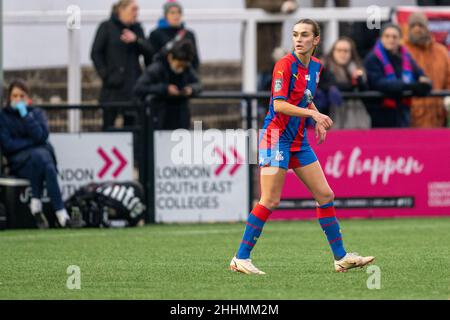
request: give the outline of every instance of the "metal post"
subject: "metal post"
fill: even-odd
[[[339,21],[335,19],[330,19],[329,21],[325,22],[324,33],[325,38],[324,41],[324,49],[323,47],[324,52],[328,52],[331,50],[332,46],[334,43],[339,37]]]
[[[3,42],[3,0],[0,0],[0,91],[1,89],[0,96],[0,106],[3,106],[3,87],[4,83],[3,64],[3,47],[4,49]]]
[[[146,194],[147,212],[146,223],[155,223],[156,208],[155,203],[155,158],[156,158],[154,150],[154,115],[151,108],[150,99],[146,99],[145,110],[145,124],[144,128],[145,140],[146,144],[144,145],[145,159],[146,163],[145,165],[144,188]]]
[[[248,19],[245,24],[244,40],[243,47],[243,64],[242,68],[243,90],[244,93],[255,93],[257,90],[257,25],[256,20],[252,19]],[[250,109],[245,105],[242,106],[242,111],[243,119],[248,118],[247,112],[250,112],[250,116],[251,116],[257,113],[257,106],[255,103]],[[252,123],[250,127],[243,120],[243,127],[249,129],[256,124]]]
[[[249,162],[248,176],[249,184],[249,190],[248,188],[249,196],[249,202],[248,204],[249,208],[249,212],[252,210],[253,206],[253,199],[254,183],[253,179],[254,175],[253,172],[254,166],[251,165],[251,160],[252,158],[250,154],[253,152],[258,152],[253,149],[254,143],[253,138],[254,137],[250,130],[249,132],[248,130],[248,151],[247,149],[248,154],[247,159]],[[245,120],[248,128],[252,128],[252,120],[253,122],[251,110],[252,108],[253,99],[249,98],[245,98],[245,102],[247,110],[247,116]]]
[[[68,28],[69,43],[69,47],[68,76],[68,104],[80,104],[81,102],[81,51],[80,30],[76,28]],[[69,128],[69,132],[80,132],[80,110],[69,110],[69,120],[68,124]]]

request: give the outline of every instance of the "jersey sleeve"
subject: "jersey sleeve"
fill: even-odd
[[[315,96],[316,96],[319,89],[318,84],[319,86],[320,79],[321,79],[324,67],[321,63],[320,67],[320,71],[319,72],[317,81],[315,91]],[[309,109],[313,109],[312,107],[314,102],[314,98],[312,102],[308,104],[307,108]]]
[[[279,99],[283,100],[287,100],[288,98],[290,84],[291,72],[290,62],[284,59],[277,62],[275,66],[273,71],[272,90],[272,94],[273,100]]]

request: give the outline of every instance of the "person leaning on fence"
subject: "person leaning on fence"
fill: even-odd
[[[198,94],[201,90],[201,85],[191,64],[194,58],[194,48],[192,42],[186,38],[182,40],[171,42],[166,47],[167,51],[161,52],[138,80],[134,90],[135,97],[144,103],[148,95],[155,95],[150,103],[158,118],[156,129],[164,130],[185,129],[190,129],[190,114],[188,106],[189,97]]]
[[[20,80],[13,80],[9,87],[6,105],[0,113],[0,143],[3,153],[6,157],[11,174],[19,178],[27,179],[31,182],[32,198],[30,204],[30,208],[38,227],[42,229],[49,227],[47,220],[42,211],[41,197],[43,193],[43,185],[45,180],[48,193],[59,224],[62,228],[71,225],[70,218],[64,206],[57,178],[56,158],[52,145],[48,142],[49,132],[46,116],[43,110],[32,107],[28,89],[25,83]]]
[[[405,44],[414,59],[432,81],[434,90],[443,90],[450,89],[450,59],[447,48],[434,39],[428,28],[428,19],[422,12],[417,12],[410,15],[408,22],[408,32]],[[425,128],[442,127],[446,126],[446,111],[444,107],[443,99],[438,97],[430,97],[428,98],[413,98],[411,108],[412,126]]]
[[[361,61],[358,55],[354,41],[347,37],[341,37],[334,43],[330,52],[325,59],[325,63],[329,71],[333,75],[336,85],[341,92],[347,92],[362,91],[367,89],[367,77]],[[363,102],[359,99],[348,99],[343,101],[342,105],[338,106],[334,105],[331,106],[330,115],[334,120],[334,124],[335,128],[361,128],[363,129],[370,128],[370,118]]]
[[[185,24],[182,20],[183,9],[180,3],[172,0],[165,3],[163,7],[164,17],[159,20],[157,28],[152,31],[148,37],[148,41],[154,50],[154,56],[163,49],[166,44],[175,39],[178,41],[182,39],[189,39],[192,43],[194,47],[194,52],[192,65],[195,70],[198,70],[200,63],[196,42],[195,34],[192,31],[185,28]]]
[[[381,102],[378,98],[366,104],[371,117],[372,127],[410,127],[410,114],[411,98],[402,96],[405,91],[410,91],[417,96],[426,96],[431,90],[431,80],[427,78],[411,56],[406,48],[400,44],[402,34],[401,30],[396,24],[384,24],[381,30],[381,39],[378,41],[373,50],[365,59],[364,64],[367,73],[369,89],[383,92],[386,96]]]
[[[150,63],[153,50],[148,42],[146,41],[144,32],[139,22],[137,22],[138,11],[139,7],[135,0],[119,0],[113,7],[110,19],[101,23],[97,31],[92,48],[91,55],[95,68],[101,78],[103,83],[100,95],[99,102],[102,103],[121,102],[128,103],[132,100],[132,90],[137,80],[142,73],[142,67],[139,60],[142,55],[145,59],[146,63]],[[113,127],[119,113],[117,108],[103,112],[104,128]],[[136,115],[134,111],[126,111],[123,116],[124,118],[124,125],[128,126],[134,124],[136,120]]]

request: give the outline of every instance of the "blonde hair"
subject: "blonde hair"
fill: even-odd
[[[120,0],[114,4],[112,8],[112,13],[116,15],[118,15],[120,9],[123,9],[129,6],[134,0]]]

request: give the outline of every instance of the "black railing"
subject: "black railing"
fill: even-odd
[[[155,178],[154,173],[155,169],[154,164],[154,130],[157,116],[152,113],[151,103],[147,102],[146,104],[141,105],[126,103],[92,104],[69,105],[65,104],[55,105],[34,105],[47,111],[64,110],[81,110],[85,111],[94,110],[110,110],[113,108],[124,110],[136,110],[138,121],[135,126],[129,127],[125,127],[119,131],[133,132],[139,136],[140,143],[138,157],[139,180],[143,187],[145,192],[145,200],[147,207],[147,212],[146,223],[155,223],[155,188],[154,184]],[[255,129],[254,124],[257,119],[258,115],[252,112],[253,101],[257,100],[270,98],[270,92],[246,93],[238,91],[228,91],[216,92],[205,92],[200,95],[195,97],[195,99],[238,99],[244,102],[244,106],[246,111],[245,121],[247,129]],[[369,91],[364,92],[346,92],[342,93],[343,99],[355,98],[364,99],[384,98],[383,94],[379,92]],[[252,168],[249,171],[249,190],[250,200],[249,207],[252,208],[254,186],[253,179],[254,176]],[[450,90],[445,91],[434,91],[428,97],[441,97],[450,96]],[[405,92],[404,96],[411,96],[412,92]],[[119,130],[110,128],[115,131]]]

